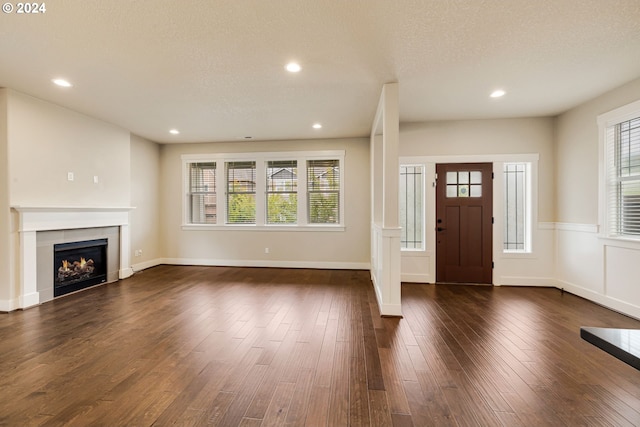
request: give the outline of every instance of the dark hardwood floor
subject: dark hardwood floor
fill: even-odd
[[[579,338],[579,326],[640,328],[640,323],[557,289],[403,284],[403,318],[380,318],[368,271],[345,271],[161,266],[138,273],[129,279],[70,295],[28,310],[0,315],[0,425],[19,426],[52,425],[103,426],[278,425],[485,426],[640,425],[640,372]]]

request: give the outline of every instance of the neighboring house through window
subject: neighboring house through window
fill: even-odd
[[[266,230],[281,226],[291,230],[309,228],[343,231],[344,227],[344,151],[322,151],[318,152],[255,153],[230,153],[206,155],[183,155],[184,187],[183,226],[200,229],[208,227],[260,227]],[[224,197],[217,197],[216,182],[224,182]],[[298,176],[307,177],[299,181]]]

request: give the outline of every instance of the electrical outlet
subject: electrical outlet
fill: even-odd
[[[95,185],[96,184],[99,182],[99,179],[97,175],[93,177],[93,181]]]
[[[265,249],[265,254],[269,254],[269,249],[267,246]]]
[[[72,172],[68,172],[67,177],[68,181],[74,181],[74,173]]]
[[[142,255],[142,251],[140,248],[139,250],[135,250],[134,254],[136,258],[137,257],[138,257]]]

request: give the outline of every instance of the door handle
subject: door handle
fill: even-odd
[[[440,231],[438,232],[443,231],[447,229],[441,227],[437,227],[437,231]]]

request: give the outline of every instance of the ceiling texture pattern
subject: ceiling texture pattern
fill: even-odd
[[[368,136],[383,83],[399,82],[401,122],[556,115],[640,76],[640,0],[205,0],[57,0],[46,3],[46,13],[34,14],[0,13],[0,86],[14,89],[126,128],[136,134],[161,143],[241,140],[248,136],[258,140],[355,137]],[[66,77],[74,86],[68,90],[52,85],[51,78]],[[294,75],[285,71],[284,65],[295,59],[303,69]],[[497,87],[508,91],[502,99],[491,99],[488,95]],[[324,124],[320,131],[310,128],[315,121]],[[170,128],[180,129],[180,135],[168,134]]]

